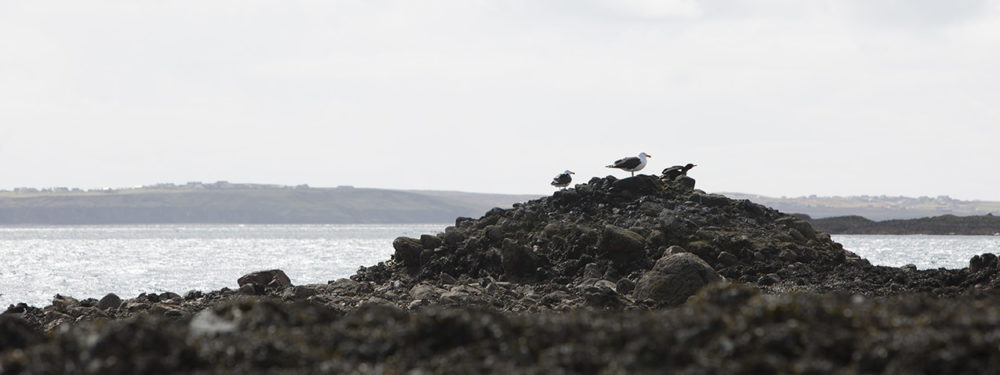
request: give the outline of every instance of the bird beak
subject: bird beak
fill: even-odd
[[[651,155],[647,155],[649,154],[645,155],[650,158],[654,156]]]
[[[570,172],[570,174],[575,174],[575,172]]]

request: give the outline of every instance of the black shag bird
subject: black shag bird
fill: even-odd
[[[651,158],[652,156],[645,153],[646,152],[642,152],[636,157],[628,157],[617,160],[612,164],[605,166],[609,168],[616,168],[631,172],[632,176],[634,176],[634,172],[638,171],[644,168],[647,163],[647,158]]]
[[[564,172],[556,176],[551,183],[552,186],[559,188],[564,188],[568,186],[572,182],[572,178],[571,174],[576,174],[569,170],[565,170]]]
[[[670,181],[674,180],[680,176],[685,176],[688,171],[697,165],[689,163],[683,166],[678,165],[667,168],[662,171],[663,179]]]

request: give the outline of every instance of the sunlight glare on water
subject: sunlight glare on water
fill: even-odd
[[[401,224],[397,225],[183,225],[0,227],[0,308],[20,302],[38,306],[47,305],[56,293],[79,298],[100,298],[111,291],[123,298],[132,298],[142,293],[171,291],[182,294],[190,290],[212,291],[225,287],[236,288],[239,277],[250,272],[269,269],[282,269],[295,285],[321,283],[350,276],[361,266],[369,266],[388,259],[394,251],[391,244],[396,237],[439,233],[447,224]]]
[[[898,267],[908,264],[914,264],[919,269],[929,269],[944,268],[955,269],[967,267],[971,257],[985,253],[1000,254],[1000,236],[914,235],[833,235],[831,239],[842,244],[846,250],[849,250],[868,260],[874,265]]]

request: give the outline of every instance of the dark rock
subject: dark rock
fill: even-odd
[[[666,250],[663,255],[679,254],[684,253],[688,253],[688,251],[682,247],[677,245],[673,245],[666,249]]]
[[[486,239],[487,238],[492,241],[497,242],[501,241],[504,237],[504,231],[500,225],[490,225],[485,228]]]
[[[420,238],[420,242],[423,249],[428,249],[432,250],[441,246],[443,242],[439,237],[432,235],[427,234],[423,234]]]
[[[159,295],[160,302],[161,301],[167,301],[171,300],[178,301],[183,299],[181,296],[175,293],[171,292],[167,291],[169,292],[164,292]]]
[[[398,237],[393,241],[394,255],[394,260],[407,267],[415,267],[420,265],[420,255],[424,248],[420,240],[407,237]]]
[[[531,249],[517,243],[507,238],[503,243],[501,251],[501,262],[504,274],[508,279],[512,279],[530,277],[534,276],[539,265],[539,258]]]
[[[465,240],[466,236],[463,230],[456,227],[447,227],[445,231],[444,238],[444,242],[448,247],[453,248],[457,247],[461,242]]]
[[[665,255],[657,261],[652,270],[645,273],[639,280],[635,288],[634,295],[637,300],[650,299],[658,303],[670,306],[679,305],[704,286],[723,279],[708,264],[693,254],[687,253]]]
[[[777,274],[773,273],[769,273],[760,277],[757,281],[757,284],[764,286],[772,285],[780,282],[780,278]]]
[[[975,255],[970,259],[968,268],[970,272],[975,273],[979,272],[984,268],[982,258],[980,255]]]
[[[184,299],[188,301],[198,299],[204,296],[204,293],[200,291],[196,290],[191,290],[184,295]]]
[[[722,195],[716,194],[706,194],[696,193],[691,196],[690,200],[695,201],[702,205],[709,207],[720,207],[728,205],[731,201],[729,198]]]
[[[44,336],[32,328],[30,324],[20,316],[13,314],[0,314],[0,353],[5,353],[9,350],[26,348],[35,344],[43,341]],[[4,366],[0,365],[0,371],[4,370]]]
[[[915,272],[918,270],[917,269],[916,265],[912,264],[907,264],[901,267],[901,269],[908,272]]]
[[[281,270],[276,269],[274,270],[259,271],[250,273],[239,278],[237,282],[241,289],[246,285],[254,285],[268,288],[274,290],[282,289],[291,286],[290,278]]]
[[[621,278],[616,284],[616,289],[619,293],[623,294],[627,294],[631,293],[635,288],[635,282],[627,278]]]
[[[615,193],[631,195],[642,195],[653,194],[661,190],[661,185],[658,178],[648,175],[640,175],[636,176],[630,177],[613,182],[611,191]]]
[[[112,292],[106,295],[98,302],[97,307],[102,310],[113,310],[118,308],[122,303],[122,299]]]
[[[282,294],[282,298],[286,299],[299,300],[305,299],[316,295],[319,293],[315,288],[308,286],[293,286],[295,287],[285,288]]]
[[[731,253],[723,251],[718,254],[717,260],[722,264],[727,266],[734,265],[740,263],[739,258]]]
[[[66,312],[71,308],[79,305],[79,301],[72,297],[68,296],[63,296],[57,293],[53,298],[51,306],[58,311],[62,312]]]
[[[263,287],[259,285],[255,284],[244,284],[239,287],[238,292],[245,295],[254,295],[263,294]]]
[[[696,182],[693,178],[686,176],[682,176],[677,178],[676,178],[674,182],[676,186],[680,187],[683,191],[693,191],[695,187]]]
[[[985,253],[981,255],[983,265],[983,269],[992,270],[997,268],[997,256],[991,253]]]
[[[606,225],[597,246],[599,254],[607,257],[617,264],[623,265],[636,260],[644,256],[645,240],[641,235],[626,229],[612,225]]]

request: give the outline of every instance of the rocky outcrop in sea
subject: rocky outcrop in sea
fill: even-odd
[[[262,271],[239,278],[237,290],[149,294],[126,299],[110,294],[99,300],[56,296],[50,306],[11,305],[0,318],[0,373],[334,372],[381,373],[661,373],[666,370],[687,373],[873,373],[978,373],[1000,367],[1000,319],[997,257],[987,253],[971,259],[969,268],[925,270],[873,266],[800,219],[745,200],[735,200],[696,189],[694,179],[684,176],[668,181],[655,176],[641,175],[624,179],[600,178],[506,209],[493,209],[479,219],[459,218],[442,233],[395,239],[392,259],[359,270],[353,277],[316,285],[293,285],[281,270]]]

